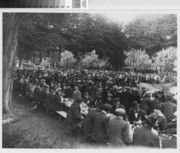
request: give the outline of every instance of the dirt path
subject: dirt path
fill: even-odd
[[[12,112],[17,116],[19,120],[18,122],[5,125],[3,125],[3,148],[76,148],[81,145],[77,140],[78,138],[72,135],[70,131],[66,128],[64,121],[59,122],[61,121],[58,120],[56,115],[47,115],[43,109],[39,109],[32,111],[29,109],[33,107],[33,104],[28,102],[25,98],[21,97],[14,96],[12,102],[13,100],[12,108],[13,108]]]

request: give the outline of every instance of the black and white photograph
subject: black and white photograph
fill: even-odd
[[[4,11],[2,14],[2,43],[3,47],[2,58],[3,62],[2,81],[2,149],[12,148],[47,149],[51,148],[56,149],[121,149],[137,148],[144,149],[177,149],[177,32],[177,26],[178,16],[177,12],[153,11],[141,11],[95,10],[97,11],[75,12],[12,12]]]

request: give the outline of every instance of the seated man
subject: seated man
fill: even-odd
[[[46,106],[46,112],[50,111],[48,110],[53,111],[62,111],[63,109],[64,103],[62,103],[62,91],[60,88],[55,95],[55,91],[49,94],[48,95]]]
[[[94,98],[94,102],[93,100],[89,105],[89,107],[94,108],[100,108],[102,106],[102,102],[101,98],[102,98],[100,93],[98,91],[96,94],[95,100]]]
[[[94,128],[95,121],[95,117],[97,116],[100,111],[99,109],[93,109],[91,110],[90,110],[86,117],[84,119],[82,123],[82,130],[87,137],[90,138],[91,138]]]
[[[146,112],[142,110],[139,108],[139,104],[135,101],[132,103],[132,107],[134,107],[130,110],[128,116],[129,114],[129,120],[130,124],[136,124],[134,125],[138,124],[138,122],[139,120],[144,121],[145,121],[145,118]]]
[[[90,107],[90,105],[93,101],[93,99],[89,96],[88,92],[85,92],[84,97],[83,98],[85,103]]]
[[[152,128],[155,127],[156,127],[155,122],[156,121],[152,118],[148,118],[150,117],[146,118],[146,121],[144,126],[140,127],[136,127],[134,131],[133,138],[133,145],[136,146],[150,147],[154,147],[159,148],[159,139],[158,135],[157,135],[152,132]]]
[[[125,115],[125,110],[122,108],[117,108],[115,111],[115,113],[116,117],[111,119],[110,118],[108,132],[109,136],[109,140],[110,146],[117,147],[122,147],[128,144],[129,142],[129,126],[128,122],[124,121],[123,118]]]
[[[81,98],[77,98],[74,102],[70,107],[69,112],[68,110],[66,121],[68,128],[72,130],[73,134],[77,134],[77,131],[81,125],[82,118],[83,118],[80,111],[81,111],[80,109],[80,105],[84,100]]]
[[[113,103],[112,112],[114,114],[116,109],[121,108],[123,108],[126,112],[126,110],[125,106],[121,104],[120,100],[121,99],[117,97],[113,99]]]
[[[92,135],[92,139],[99,144],[104,145],[106,145],[107,144],[109,139],[108,134],[108,130],[107,132],[108,128],[109,120],[108,114],[112,108],[112,106],[108,104],[103,104],[101,107],[102,110],[97,114],[99,115],[96,115],[94,125],[94,129]]]
[[[167,121],[164,115],[162,114],[161,109],[161,105],[155,105],[154,108],[154,113],[150,114],[149,117],[150,117],[156,120],[156,121],[159,131],[160,132],[164,133],[166,131],[167,125]]]
[[[167,98],[163,104],[162,102],[162,112],[165,117],[166,117],[167,121],[167,123],[171,122],[173,118],[173,114],[176,112],[177,108],[176,104],[175,104],[170,101],[171,100]]]

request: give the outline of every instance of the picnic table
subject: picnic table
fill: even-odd
[[[66,98],[62,98],[62,101],[64,104],[68,109],[67,109],[66,109],[63,111],[57,111],[58,114],[64,118],[66,118],[67,114],[67,112],[68,110],[69,109],[74,102],[74,100]],[[81,110],[81,114],[85,116],[88,114],[89,110],[88,105],[87,107],[87,103],[86,105],[83,101],[80,105]]]

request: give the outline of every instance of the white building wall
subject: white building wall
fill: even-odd
[[[54,6],[55,0],[48,0],[48,8],[53,8]]]
[[[72,8],[72,0],[66,0],[66,5],[65,3],[66,7],[67,8]]]
[[[43,7],[43,0],[38,0],[38,5],[39,9],[41,7]]]
[[[55,8],[59,8],[60,4],[60,0],[54,0],[54,6]]]
[[[43,7],[46,8],[48,7],[48,1],[50,0],[43,0]]]
[[[66,0],[60,0],[60,8],[65,8],[66,2]]]

